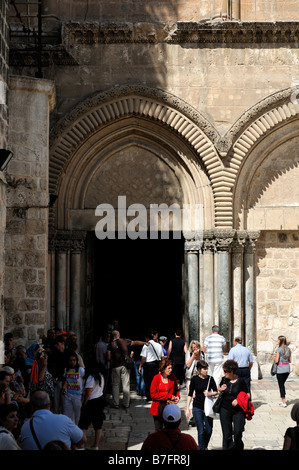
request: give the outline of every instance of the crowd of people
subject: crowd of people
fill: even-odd
[[[221,335],[218,326],[213,326],[211,334],[204,339],[203,348],[197,340],[192,340],[188,347],[182,336],[182,331],[178,328],[170,340],[153,329],[149,330],[141,340],[124,339],[120,334],[118,321],[114,320],[105,330],[95,345],[89,359],[79,352],[76,333],[55,328],[48,330],[47,335],[27,348],[14,345],[12,333],[5,334],[5,364],[0,372],[0,449],[25,450],[86,449],[87,429],[93,425],[94,439],[90,449],[99,449],[106,406],[117,408],[130,408],[131,380],[134,375],[136,391],[150,405],[150,413],[153,418],[155,432],[150,435],[143,444],[142,450],[207,450],[212,435],[216,406],[207,412],[206,403],[220,403],[218,410],[222,432],[222,449],[227,450],[241,450],[245,447],[242,438],[245,427],[246,419],[251,419],[254,412],[251,400],[250,373],[254,360],[252,354],[239,337],[234,338],[233,346],[228,352],[225,338]],[[282,407],[287,407],[285,385],[290,371],[291,353],[285,337],[280,335],[275,353],[276,372]],[[197,430],[197,441],[180,431],[181,409],[178,405],[182,390],[186,390],[187,400],[185,415],[188,421],[193,422]],[[284,449],[299,448],[299,406],[296,402],[291,413],[298,426],[288,429],[285,436]]]

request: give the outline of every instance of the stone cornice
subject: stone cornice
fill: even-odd
[[[299,40],[299,22],[294,21],[288,22],[253,22],[231,21],[211,21],[205,22],[147,23],[143,22],[139,23],[119,23],[115,22],[97,23],[74,23],[72,22],[64,23],[62,27],[62,41],[67,50],[73,44],[80,44],[119,43],[175,43],[180,44],[184,43],[211,44],[262,44],[269,43],[286,44],[297,43]]]

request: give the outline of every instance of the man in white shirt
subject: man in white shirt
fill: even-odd
[[[219,334],[219,327],[215,325],[212,328],[212,334],[207,337],[204,341],[203,351],[205,354],[207,350],[207,361],[209,365],[209,369],[208,374],[213,376],[217,386],[217,388],[219,384],[222,376],[223,375],[222,366],[224,359],[223,351],[225,350],[226,342],[225,338]]]
[[[149,342],[149,346],[143,346],[140,356],[141,358],[139,369],[140,374],[142,366],[143,368],[143,374],[145,385],[145,393],[147,401],[151,401],[150,390],[150,386],[153,378],[158,372],[159,364],[163,356],[164,356],[163,349],[160,343],[157,342],[158,336],[158,332],[155,331],[151,334],[147,334],[145,338]]]

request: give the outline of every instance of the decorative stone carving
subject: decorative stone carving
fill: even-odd
[[[72,231],[51,231],[49,239],[49,252],[54,251],[63,253],[64,252],[81,252],[85,247],[86,236],[86,232]]]

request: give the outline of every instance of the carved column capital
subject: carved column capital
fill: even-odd
[[[234,240],[235,232],[234,230],[216,230],[215,233],[216,244],[216,248],[218,252],[230,252],[232,247],[232,244]]]
[[[245,249],[247,253],[255,253],[256,249],[256,243],[260,235],[260,231],[248,231],[247,233],[246,244]]]
[[[76,253],[82,252],[85,246],[86,232],[82,231],[63,231],[58,230],[52,231],[49,235],[49,251],[64,252],[78,252]]]

